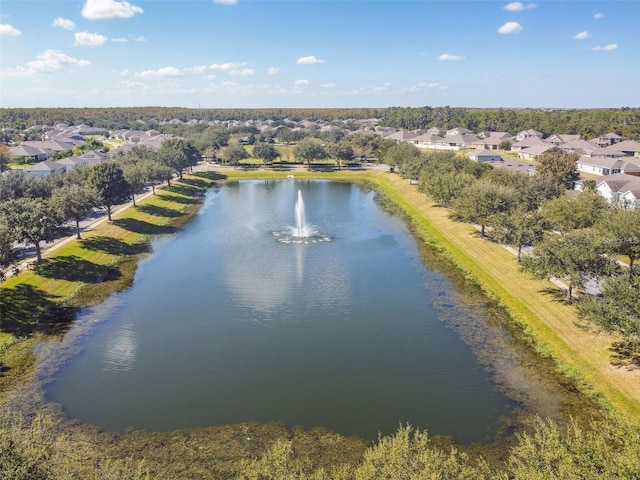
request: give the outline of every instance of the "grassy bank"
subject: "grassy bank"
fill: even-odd
[[[451,221],[448,209],[433,206],[433,202],[406,181],[394,175],[378,175],[374,181],[378,186],[410,215],[419,233],[425,240],[437,244],[474,282],[478,283],[489,296],[500,303],[531,337],[540,353],[554,358],[562,370],[581,384],[585,392],[600,396],[604,403],[636,419],[640,419],[640,371],[614,367],[610,347],[613,339],[607,335],[587,331],[582,327],[574,309],[562,300],[563,296],[550,282],[537,280],[522,272],[513,255],[499,245],[479,237],[478,233],[471,225]]]
[[[111,293],[128,287],[133,279],[139,257],[150,252],[150,241],[155,235],[173,233],[188,221],[198,209],[205,191],[212,183],[209,179],[195,177],[187,177],[181,182],[177,182],[170,188],[159,190],[157,195],[148,197],[135,208],[129,208],[113,217],[113,222],[103,222],[84,233],[83,239],[67,242],[47,255],[42,263],[7,279],[1,286],[0,309],[2,316],[0,327],[0,364],[2,368],[0,379],[0,391],[9,388],[27,373],[32,362],[31,348],[42,336],[55,335],[66,329],[72,320],[75,308],[96,304],[103,300]]]

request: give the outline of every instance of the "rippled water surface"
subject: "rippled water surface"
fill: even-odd
[[[177,234],[154,243],[154,254],[140,265],[132,288],[111,297],[104,305],[83,312],[83,320],[107,317],[81,340],[82,351],[63,365],[47,388],[47,398],[62,405],[70,416],[116,431],[129,426],[153,431],[254,421],[329,428],[343,434],[355,434],[370,438],[395,431],[401,421],[466,442],[481,440],[510,408],[511,402],[500,394],[468,346],[441,319],[444,307],[462,323],[466,317],[484,314],[479,308],[464,305],[443,276],[424,267],[403,222],[379,209],[372,194],[350,184],[294,181],[270,182],[246,181],[208,192],[205,205],[194,221]],[[304,199],[307,219],[317,227],[323,242],[281,242],[279,236],[294,224],[294,206],[299,189]]]

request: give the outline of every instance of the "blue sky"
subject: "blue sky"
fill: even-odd
[[[341,1],[319,0],[81,0],[2,0],[0,7],[0,107],[93,107],[172,106],[211,108],[319,107],[335,108],[406,106],[594,108],[598,107],[640,107],[640,1],[551,1],[519,2],[497,1],[359,0]]]

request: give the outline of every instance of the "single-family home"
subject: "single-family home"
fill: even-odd
[[[626,174],[619,173],[596,178],[596,191],[611,203],[621,202],[625,208],[633,208],[640,207],[640,177]]]
[[[520,158],[527,160],[535,160],[541,155],[550,149],[554,148],[554,146],[546,143],[542,143],[520,150],[518,154]]]
[[[587,154],[598,148],[596,145],[585,140],[580,138],[566,142],[560,145],[560,148],[564,151],[568,153],[576,152],[582,152]]]
[[[64,165],[67,171],[72,169],[76,167],[80,167],[96,165],[105,161],[110,158],[108,154],[94,150],[93,151],[89,151],[77,156],[68,157],[57,161],[57,163]]]
[[[407,130],[400,130],[385,136],[385,139],[393,140],[397,143],[405,142],[410,141],[414,138],[418,136],[418,135],[414,133]]]
[[[499,162],[503,160],[501,156],[493,151],[486,149],[477,150],[471,151],[468,155],[469,159],[473,161],[480,162]]]
[[[577,162],[577,167],[578,171],[591,174],[604,175],[608,175],[620,173],[624,173],[632,175],[640,176],[640,161],[634,161],[629,159],[629,157],[616,157],[590,156],[582,155]]]
[[[570,134],[553,134],[546,138],[545,137],[545,141],[555,146],[560,146],[569,142],[580,139],[581,137],[580,135]]]
[[[466,135],[473,134],[472,130],[462,127],[456,127],[446,131],[445,136],[462,136]]]
[[[624,140],[626,141],[619,142],[607,148],[615,151],[619,151],[624,153],[624,155],[629,156],[640,157],[640,142],[635,141],[631,140]]]
[[[9,147],[9,154],[12,158],[21,157],[26,157],[36,162],[43,161],[47,159],[52,155],[52,151],[47,151],[41,148],[23,144],[17,146]]]
[[[517,152],[533,146],[540,145],[548,145],[553,146],[540,137],[536,136],[531,136],[519,141],[511,145],[511,150]]]
[[[532,129],[527,129],[529,130],[522,131],[516,134],[515,138],[516,142],[521,142],[528,138],[535,137],[542,139],[544,135],[544,134],[536,130]]]
[[[622,137],[619,135],[611,132],[600,136],[592,141],[601,147],[605,147],[613,145],[622,141]]]
[[[25,169],[25,171],[35,176],[42,177],[48,176],[52,174],[63,173],[66,171],[66,167],[58,162],[49,160],[45,160],[29,167]]]

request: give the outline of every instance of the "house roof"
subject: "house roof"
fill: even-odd
[[[578,163],[612,169],[635,171],[640,170],[640,160],[636,162],[629,160],[629,157],[616,157],[594,156],[588,156],[584,155],[579,158]]]
[[[530,136],[521,141],[517,142],[512,145],[512,148],[515,147],[525,148],[534,146],[535,145],[551,145],[540,137],[536,136]]]
[[[640,152],[640,142],[635,141],[631,140],[626,140],[615,144],[606,148],[623,152]]]
[[[596,180],[596,189],[606,184],[611,191],[621,193],[629,191],[640,191],[640,177],[627,174],[619,173],[598,177]]]
[[[555,147],[554,146],[549,144],[544,143],[542,144],[538,144],[524,149],[520,152],[522,153],[530,155],[540,155],[548,150],[549,150]]]

